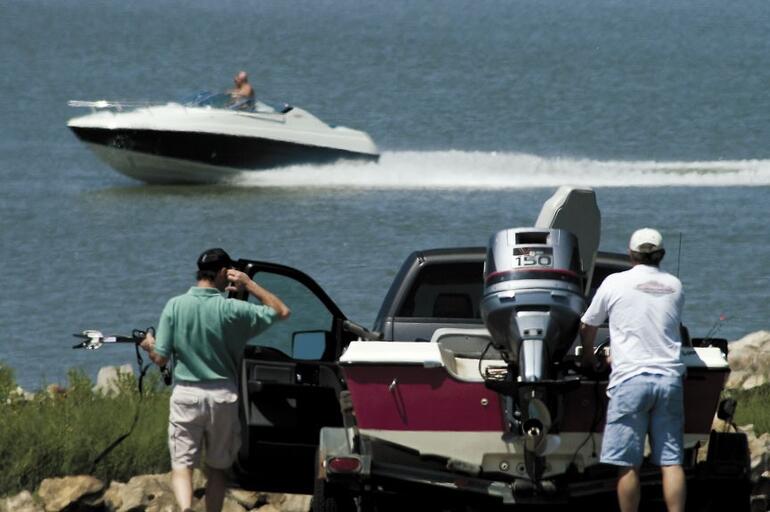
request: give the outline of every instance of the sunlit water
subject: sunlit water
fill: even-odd
[[[0,254],[3,263],[0,359],[14,367],[25,388],[63,378],[68,367],[84,367],[92,376],[100,366],[133,360],[128,346],[88,353],[71,350],[71,333],[93,327],[120,334],[155,323],[166,299],[191,285],[195,258],[201,250],[219,244],[238,257],[277,261],[303,269],[319,281],[350,318],[369,325],[399,265],[411,251],[433,247],[483,245],[494,230],[532,224],[543,201],[563,183],[595,187],[603,216],[602,249],[623,251],[630,232],[643,225],[659,227],[669,244],[665,268],[682,276],[687,296],[685,319],[694,334],[705,334],[722,313],[728,318],[717,333],[732,339],[770,326],[768,319],[770,183],[770,38],[766,37],[770,5],[763,0],[726,4],[712,0],[668,2],[565,1],[404,1],[302,0],[99,3],[85,1],[13,0],[0,3]],[[243,175],[230,184],[207,187],[157,187],[133,182],[101,164],[65,128],[66,119],[80,113],[65,106],[69,99],[169,100],[197,90],[228,87],[234,71],[249,69],[258,97],[300,105],[327,121],[368,131],[383,150],[379,164],[297,167]]]

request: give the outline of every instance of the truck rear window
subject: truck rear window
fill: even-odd
[[[461,263],[430,264],[421,270],[395,316],[411,318],[443,318],[480,319],[480,313],[479,306],[483,291],[483,262],[465,262]]]

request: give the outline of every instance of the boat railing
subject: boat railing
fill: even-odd
[[[121,112],[134,109],[168,105],[177,105],[185,109],[190,108],[207,108],[216,109],[217,107],[209,105],[200,105],[187,103],[167,102],[135,101],[126,101],[98,100],[94,101],[70,100],[67,106],[79,108],[89,108],[94,112],[102,110],[107,110],[115,112]],[[287,105],[281,111],[273,109],[270,105],[257,101],[253,109],[245,109],[233,108],[226,108],[223,110],[231,110],[241,115],[258,118],[279,123],[285,123],[285,113],[293,108]]]
[[[245,117],[258,119],[264,121],[282,124],[286,124],[286,116],[280,112],[260,111],[235,111],[237,115]]]
[[[79,108],[91,108],[92,111],[103,110],[114,110],[119,112],[124,110],[165,105],[169,102],[131,101],[126,101],[98,100],[94,101],[70,100],[67,106]]]

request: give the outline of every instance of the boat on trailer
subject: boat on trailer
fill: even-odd
[[[577,502],[596,505],[601,497],[607,507],[614,507],[616,468],[598,463],[606,411],[609,368],[599,374],[580,367],[579,320],[599,282],[610,272],[629,268],[625,255],[614,254],[614,267],[606,265],[594,276],[600,229],[600,217],[593,190],[562,187],[544,206],[534,227],[507,229],[492,236],[485,255],[482,293],[468,294],[462,290],[442,296],[443,315],[452,318],[483,317],[483,326],[450,325],[434,330],[429,340],[381,341],[364,339],[350,343],[339,361],[348,390],[342,400],[346,426],[321,429],[314,510],[323,511],[328,504],[348,509],[379,510],[385,502],[396,508],[405,495],[430,497],[419,506],[441,510],[469,510],[513,506],[547,506]],[[745,435],[711,431],[715,412],[729,419],[730,405],[719,400],[729,372],[726,341],[691,337],[683,326],[682,359],[688,369],[685,381],[685,468],[690,488],[688,509],[698,510],[703,504],[730,503],[733,508],[746,511],[749,503],[748,452]],[[594,353],[603,358],[612,351],[607,325],[600,329]],[[660,470],[646,462],[642,469],[643,484],[648,487],[660,486]],[[647,490],[643,498],[655,500],[656,494]],[[708,458],[701,452],[708,441]]]
[[[149,183],[211,183],[231,179],[246,171],[264,170],[293,165],[334,163],[340,160],[378,161],[379,151],[368,133],[341,126],[330,126],[303,108],[286,105],[278,109],[261,102],[234,101],[229,94],[200,93],[184,101],[156,104],[106,101],[70,101],[69,106],[90,108],[92,112],[69,120],[67,124],[79,140],[86,144],[98,158],[126,176]]]

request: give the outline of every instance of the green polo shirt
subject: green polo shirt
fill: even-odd
[[[277,314],[273,308],[235,299],[226,299],[216,288],[192,287],[187,293],[170,299],[161,314],[156,337],[155,352],[166,358],[175,357],[174,377],[179,380],[195,382],[226,379],[232,382],[236,381],[243,352],[247,341],[264,331],[275,321]]]

